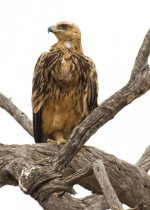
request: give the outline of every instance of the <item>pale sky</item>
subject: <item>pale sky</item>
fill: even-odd
[[[144,37],[150,26],[150,0],[69,0],[28,0],[24,1],[16,0],[6,0],[0,2],[0,59],[0,69],[1,73],[0,82],[0,91],[10,98],[23,111],[31,118],[32,117],[31,102],[31,95],[32,77],[35,64],[39,56],[42,52],[47,51],[56,40],[53,34],[47,34],[47,27],[63,20],[73,22],[79,26],[82,32],[82,40],[84,53],[93,59],[96,65],[99,78],[99,104],[125,85],[128,81],[135,58],[140,47]],[[124,160],[134,164],[149,144],[149,137],[150,97],[150,91],[143,96],[136,100],[130,105],[123,109],[116,117],[101,128],[86,144],[95,146]],[[0,189],[0,209],[9,210],[7,209],[18,210],[40,210],[41,208],[38,203],[28,196],[23,194],[18,187],[5,187]],[[34,143],[33,139],[5,112],[0,109],[0,126],[1,130],[0,135],[0,142],[6,144],[30,144]]]

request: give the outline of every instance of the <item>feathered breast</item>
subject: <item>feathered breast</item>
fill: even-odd
[[[49,52],[43,53],[39,58],[35,67],[34,75],[33,80],[32,103],[34,113],[38,112],[42,106],[45,100],[49,97],[53,100],[57,99],[60,94],[65,94],[73,88],[77,90],[75,91],[81,92],[85,92],[91,91],[90,95],[92,96],[92,103],[96,105],[93,99],[92,94],[97,102],[97,77],[96,75],[95,66],[91,60],[87,57],[81,54],[76,53],[72,53],[71,49],[66,49],[62,50],[58,49],[54,50],[54,49]]]
[[[33,122],[34,138],[37,143],[44,141],[49,138],[54,138],[56,132],[62,132],[63,138],[67,139],[75,126],[77,126],[84,118],[88,116],[95,107],[97,107],[97,96],[98,92],[97,77],[95,66],[91,59],[87,57],[80,53],[75,52],[70,49],[61,49],[53,48],[50,52],[43,53],[38,60],[35,68],[33,80],[32,98],[33,118]]]

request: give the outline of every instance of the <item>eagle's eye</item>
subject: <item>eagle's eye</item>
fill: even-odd
[[[70,27],[66,24],[61,24],[60,26],[59,24],[57,28],[61,30],[66,30]]]
[[[62,28],[65,30],[66,30],[70,27],[66,24],[62,24]]]

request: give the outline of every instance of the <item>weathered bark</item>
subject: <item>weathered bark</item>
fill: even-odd
[[[109,208],[107,195],[103,196],[103,191],[99,185],[93,173],[93,165],[97,159],[101,159],[104,165],[107,174],[111,184],[114,189],[116,194],[121,202],[126,204],[131,207],[138,206],[134,209],[142,209],[150,207],[150,177],[143,170],[148,171],[150,166],[149,159],[144,156],[137,162],[137,167],[120,160],[113,156],[105,153],[95,148],[87,147],[83,147],[84,143],[101,127],[115,116],[119,111],[138,97],[139,97],[149,90],[150,86],[150,69],[148,63],[148,57],[150,53],[150,29],[145,37],[136,59],[129,82],[120,90],[105,101],[88,116],[79,126],[75,128],[68,141],[64,146],[58,146],[54,144],[26,145],[0,145],[0,186],[3,186],[7,184],[14,185],[19,185],[22,190],[37,200],[44,209],[49,210],[49,209],[53,210],[58,209],[62,210],[91,209],[98,209],[100,210]],[[31,121],[8,99],[2,94],[0,94],[0,106],[6,110],[32,135],[32,130]],[[98,194],[82,199],[75,199],[70,194],[74,193],[73,185],[77,183],[93,192],[93,194]],[[142,171],[139,167],[143,169]]]
[[[88,203],[88,198],[81,200],[73,198],[66,193],[64,196],[64,191],[73,192],[72,187],[75,183],[77,183],[97,194],[101,194],[102,192],[97,180],[93,174],[93,171],[91,165],[98,159],[102,160],[106,169],[110,181],[118,197],[121,202],[133,207],[140,203],[146,205],[150,205],[150,178],[145,172],[134,166],[116,158],[115,156],[105,153],[93,147],[83,147],[80,151],[67,167],[65,171],[58,171],[54,169],[57,164],[53,158],[58,155],[61,147],[54,144],[41,144],[39,145],[0,145],[0,157],[1,161],[0,170],[0,182],[1,186],[8,184],[15,185],[19,185],[24,192],[29,194],[33,197],[46,209],[60,209],[59,205],[61,201],[61,209],[75,209],[74,206],[78,209],[88,209],[87,205],[83,205],[86,199]],[[100,197],[103,207],[98,209],[106,209],[108,205],[104,197]],[[41,160],[47,160],[48,155],[50,160],[43,165],[40,164]],[[87,168],[85,175],[79,172],[83,171],[83,168]],[[50,208],[49,207],[48,203],[55,206]],[[81,174],[81,177],[76,178],[78,174]],[[95,197],[90,197],[90,199],[95,199]],[[41,181],[44,176],[44,182]],[[55,201],[55,205],[51,203]],[[69,207],[67,206],[67,202],[69,203]],[[73,201],[72,205],[70,201]],[[78,208],[80,203],[80,208]]]
[[[112,210],[116,210],[116,209],[120,210],[124,210],[122,205],[117,196],[114,189],[113,188],[111,184],[106,171],[103,163],[101,159],[97,160],[96,160],[93,166],[94,171],[94,175],[95,175],[98,181],[98,182],[100,185],[102,192],[107,199],[108,203]]]
[[[139,167],[143,170],[147,172],[148,172],[148,171],[150,168],[150,146],[148,146],[145,151],[137,162],[136,165],[137,166]]]

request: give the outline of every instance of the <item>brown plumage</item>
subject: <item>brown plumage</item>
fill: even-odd
[[[83,54],[81,42],[81,34],[79,28],[74,24],[67,22],[61,22],[49,28],[48,31],[54,33],[58,40],[58,42],[52,46],[49,52],[44,52],[39,58],[36,64],[33,79],[32,97],[33,119],[34,137],[36,143],[45,142],[49,139],[55,140],[58,144],[65,142],[75,127],[80,124],[81,121],[91,113],[93,109],[97,107],[97,97],[98,93],[97,76],[95,66],[91,59]]]

